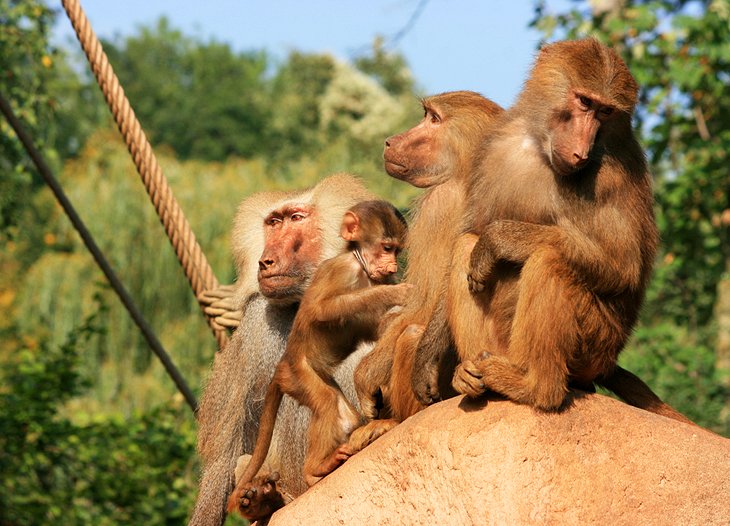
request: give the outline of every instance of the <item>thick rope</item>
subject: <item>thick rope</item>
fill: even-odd
[[[107,57],[86,16],[77,0],[61,0],[119,129],[123,136],[134,163],[167,234],[196,297],[203,291],[218,287],[218,282],[164,176],[150,145],[110,64]],[[213,323],[213,317],[205,316],[213,331],[220,348],[226,347],[227,337],[225,330],[217,329]]]
[[[164,349],[149,325],[103,254],[48,166],[44,159],[35,147],[29,135],[15,115],[10,105],[0,92],[0,111],[6,118],[20,140],[41,175],[51,189],[88,249],[129,313],[135,323],[139,328],[150,347],[160,360],[193,412],[197,412],[197,402],[192,392],[170,357]]]

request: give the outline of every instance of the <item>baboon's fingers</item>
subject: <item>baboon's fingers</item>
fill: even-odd
[[[242,317],[242,311],[230,311],[225,313],[221,316],[217,316],[214,321],[227,328],[236,329],[240,324]]]
[[[476,397],[482,394],[486,391],[486,387],[483,381],[482,373],[478,367],[471,360],[466,360],[459,365],[456,370],[452,381],[452,385],[456,391],[471,397]]]
[[[478,293],[482,292],[485,288],[486,284],[486,280],[480,277],[478,274],[470,272],[467,277],[470,292],[474,293]]]
[[[360,398],[361,413],[362,412],[364,417],[368,420],[373,420],[377,417],[379,412],[377,408],[376,398],[374,395],[372,398],[364,396]]]
[[[204,304],[211,304],[221,299],[226,299],[232,297],[235,293],[235,285],[223,285],[213,289],[205,290],[198,294],[197,299]]]

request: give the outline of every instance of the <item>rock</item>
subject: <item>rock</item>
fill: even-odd
[[[581,524],[640,525],[730,525],[730,441],[708,431],[637,409],[602,395],[576,393],[569,408],[558,414],[547,414],[503,400],[492,399],[475,402],[458,397],[433,406],[411,418],[362,451],[271,518],[270,525],[321,524],[379,525],[390,524],[457,525]]]

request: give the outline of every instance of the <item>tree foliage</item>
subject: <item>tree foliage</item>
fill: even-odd
[[[670,322],[664,322],[650,326],[643,326],[638,329],[628,350],[621,357],[621,365],[650,382],[653,390],[665,401],[699,424],[726,436],[730,435],[730,422],[727,417],[727,402],[730,398],[730,390],[722,381],[722,375],[715,365],[715,357],[712,347],[708,345],[707,330],[696,334],[686,328]]]
[[[0,92],[11,105],[15,113],[22,119],[42,146],[48,138],[47,125],[51,115],[50,97],[45,87],[54,61],[54,53],[48,41],[53,14],[41,1],[30,1],[0,0]],[[28,203],[32,189],[38,186],[23,149],[4,117],[0,122],[0,207],[0,240],[11,233],[10,228],[15,225],[18,214]]]
[[[355,59],[354,64],[358,69],[374,78],[386,90],[393,95],[398,96],[415,92],[415,83],[404,57],[400,54],[389,52],[384,48],[384,39],[380,36],[375,38],[371,53],[362,55]]]
[[[27,525],[55,523],[70,524],[171,524],[184,522],[193,501],[195,483],[194,466],[194,430],[181,399],[146,413],[126,418],[101,418],[75,413],[73,419],[69,418],[65,404],[83,392],[91,383],[91,378],[82,374],[80,350],[88,344],[89,337],[104,331],[106,310],[102,308],[73,330],[62,345],[56,347],[45,344],[20,348],[15,358],[4,366],[0,404],[0,525],[23,524]]]
[[[104,42],[104,47],[133,107],[153,143],[170,145],[181,159],[194,158],[212,160],[224,160],[230,156],[252,157],[260,152],[260,139],[265,129],[269,111],[264,101],[264,74],[268,64],[265,52],[234,53],[227,44],[196,41],[171,28],[167,19],[161,18],[155,28],[142,27],[139,34],[125,38],[122,42]]]
[[[363,55],[352,65],[339,62],[327,54],[307,54],[294,50],[278,68],[263,51],[233,52],[227,44],[204,42],[185,36],[162,18],[154,28],[142,27],[138,34],[103,43],[113,66],[152,143],[171,147],[179,158],[223,161],[232,156],[247,158],[262,157],[286,163],[305,154],[312,156],[329,149],[333,143],[346,143],[346,148],[364,146],[377,148],[384,135],[402,123],[401,97],[411,96],[413,83],[402,56],[384,52],[376,40],[371,54]],[[342,126],[332,125],[338,109],[350,118]]]

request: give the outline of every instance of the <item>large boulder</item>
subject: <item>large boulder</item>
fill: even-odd
[[[273,516],[269,525],[316,524],[382,525],[387,524],[461,525],[578,524],[644,525],[730,525],[730,441],[705,430],[642,411],[601,395],[576,394],[568,408],[559,414],[547,414],[503,400],[468,401],[461,396],[433,406],[411,418],[347,461],[343,466]]]

